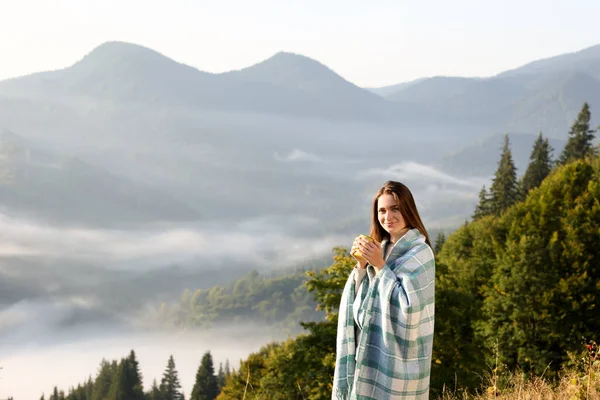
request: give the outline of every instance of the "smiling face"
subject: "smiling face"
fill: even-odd
[[[397,239],[406,226],[406,224],[398,203],[393,195],[388,193],[382,195],[377,199],[378,220],[385,231],[393,238]]]
[[[390,239],[394,243],[404,235],[407,230],[412,229],[418,229],[421,234],[425,236],[427,245],[431,246],[428,235],[417,210],[414,198],[408,187],[399,182],[393,181],[388,181],[379,189],[373,198],[372,204],[370,236],[378,242],[382,242],[386,238]]]

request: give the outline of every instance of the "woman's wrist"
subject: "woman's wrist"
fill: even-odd
[[[385,267],[385,262],[379,262],[381,263],[376,263],[376,265],[374,264],[370,264],[378,271],[379,271],[383,268]]]

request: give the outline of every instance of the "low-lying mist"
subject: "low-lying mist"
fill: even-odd
[[[189,265],[197,265],[201,268],[213,267],[206,264],[207,260],[220,265],[225,262],[242,263],[252,267],[259,266],[267,268],[288,266],[329,250],[333,244],[341,244],[342,236],[312,237],[303,237],[298,234],[299,229],[307,230],[318,225],[319,221],[314,218],[292,215],[285,218],[267,216],[234,222],[209,221],[192,225],[178,224],[156,226],[148,225],[144,229],[121,230],[95,229],[83,227],[61,228],[42,224],[29,220],[16,219],[0,212],[0,226],[4,240],[0,246],[0,257],[14,257],[56,259],[83,262],[101,262],[115,269],[130,269],[158,267],[174,263]]]
[[[72,330],[98,325],[115,330],[127,329],[139,325],[139,319],[157,309],[162,302],[176,300],[186,288],[194,290],[232,282],[253,269],[263,273],[291,271],[314,264],[330,255],[333,247],[345,243],[350,239],[340,234],[306,236],[294,235],[286,229],[286,224],[310,225],[318,222],[292,216],[286,221],[275,221],[268,218],[244,221],[226,226],[216,223],[191,226],[148,227],[142,230],[108,230],[84,228],[59,228],[0,215],[0,228],[4,237],[0,252],[0,346],[18,347],[48,341],[47,333],[56,343],[73,339]],[[93,328],[86,335],[96,337]]]
[[[477,193],[488,178],[458,178],[425,164],[400,159],[393,163],[379,162],[363,165],[348,161],[346,179],[351,186],[339,199],[327,197],[327,202],[348,208],[344,221],[336,215],[311,212],[306,209],[240,218],[244,206],[242,197],[234,218],[223,220],[207,213],[201,222],[151,223],[113,229],[81,224],[56,224],[20,216],[9,209],[0,211],[0,360],[1,372],[0,397],[39,398],[42,392],[49,393],[55,385],[64,390],[95,375],[102,357],[109,359],[124,357],[132,348],[138,353],[146,387],[160,377],[170,354],[174,355],[185,392],[190,394],[194,374],[204,351],[211,350],[218,363],[229,358],[233,365],[273,338],[276,332],[268,327],[219,326],[203,331],[173,333],[141,325],[142,316],[157,311],[161,303],[177,300],[185,289],[207,288],[232,282],[253,269],[267,273],[274,271],[292,271],[298,268],[329,266],[333,247],[340,245],[349,247],[354,236],[368,229],[370,203],[374,192],[388,179],[403,181],[412,190],[428,229],[446,229],[456,225],[469,215],[477,201]],[[328,174],[342,176],[342,166],[337,162],[297,149],[277,161],[284,163],[306,163],[306,170],[334,167]],[[226,209],[219,209],[218,215],[228,214]],[[278,197],[270,197],[276,207]],[[354,193],[354,199],[347,199],[348,193]],[[23,376],[35,377],[32,383]]]

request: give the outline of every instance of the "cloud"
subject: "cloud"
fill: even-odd
[[[427,183],[427,185],[436,184],[442,184],[458,186],[463,188],[480,189],[483,183],[488,181],[480,178],[467,179],[463,179],[452,176],[437,169],[431,166],[415,162],[409,161],[391,165],[387,168],[372,168],[358,174],[359,179],[375,177],[382,177],[386,179],[401,181],[410,181],[419,184]]]
[[[275,154],[275,159],[279,161],[295,162],[299,161],[300,162],[322,162],[323,160],[318,156],[314,154],[308,153],[299,149],[294,148],[290,153],[285,156],[281,157],[277,151]]]
[[[477,204],[479,191],[483,185],[489,185],[489,180],[485,178],[458,178],[442,171],[432,166],[410,161],[406,161],[383,168],[370,168],[357,174],[355,178],[361,181],[376,180],[381,184],[388,180],[399,181],[407,185],[413,194],[419,210],[423,219],[433,226],[437,226],[446,221],[464,220],[466,216],[470,215]],[[371,199],[372,193],[365,193],[365,200]],[[452,221],[449,225],[456,225]]]
[[[192,226],[177,226],[131,230],[119,230],[72,228],[61,228],[13,218],[0,213],[0,228],[3,238],[0,247],[0,257],[16,256],[37,258],[75,260],[100,263],[114,267],[130,268],[143,262],[144,268],[169,264],[203,260],[209,260],[214,264],[220,261],[231,260],[252,266],[257,264],[267,267],[286,266],[331,252],[332,247],[344,242],[348,239],[339,235],[319,237],[296,237],[285,231],[296,223],[302,227],[319,222],[301,217],[282,217],[280,221],[268,221],[264,219],[242,221],[225,226],[209,223]]]
[[[21,342],[24,338],[21,328],[26,328],[29,332],[33,329],[38,330],[48,330],[52,327],[60,325],[61,321],[68,319],[76,310],[90,310],[95,307],[98,303],[93,297],[80,295],[82,296],[78,296],[49,299],[24,299],[0,310],[0,331],[4,332],[3,340],[7,340],[7,337],[13,336]]]
[[[136,324],[144,310],[155,309],[161,301],[172,301],[180,296],[183,289],[212,286],[235,279],[252,268],[263,270],[287,268],[330,257],[334,246],[347,244],[352,239],[339,235],[298,237],[289,226],[299,224],[305,229],[323,222],[304,217],[265,217],[240,221],[236,223],[210,222],[198,225],[184,225],[131,230],[113,230],[57,227],[0,214],[0,229],[4,250],[0,259],[0,342],[14,346],[47,341],[46,337],[76,338],[75,331],[93,338],[99,333],[97,328],[124,329]]]

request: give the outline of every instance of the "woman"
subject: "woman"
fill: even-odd
[[[342,296],[339,313],[336,363],[332,399],[428,399],[434,324],[434,301],[435,261],[428,236],[418,213],[412,194],[406,186],[399,182],[389,181],[376,193],[373,201],[371,230],[370,235],[374,242],[358,236],[354,241],[351,252],[359,251],[364,259],[356,255],[357,263],[347,281]]]

